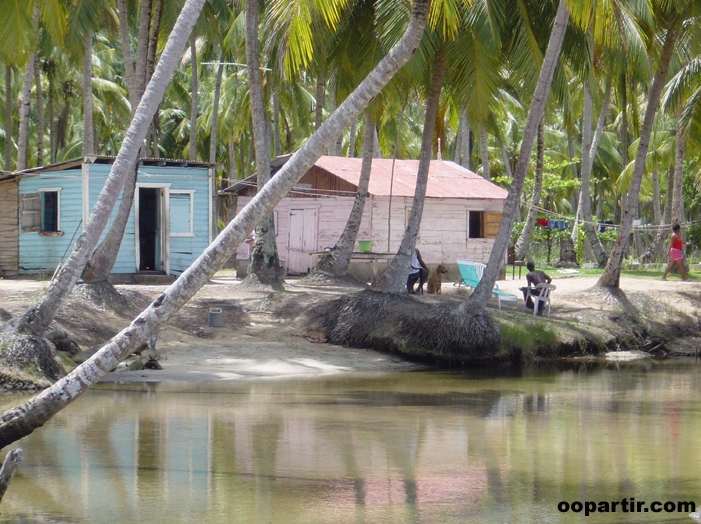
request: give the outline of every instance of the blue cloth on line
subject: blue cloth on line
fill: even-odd
[[[546,227],[546,229],[550,230],[555,229],[561,231],[566,229],[566,223],[564,219],[548,219]]]

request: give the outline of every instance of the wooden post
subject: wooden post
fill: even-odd
[[[1,501],[9,484],[13,478],[19,465],[23,459],[23,453],[21,448],[17,448],[8,452],[5,458],[1,469],[0,470],[0,501]]]

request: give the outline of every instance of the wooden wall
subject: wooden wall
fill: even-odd
[[[0,268],[4,273],[5,276],[16,276],[18,273],[19,249],[18,212],[18,193],[17,180],[14,178],[9,180],[0,181]]]

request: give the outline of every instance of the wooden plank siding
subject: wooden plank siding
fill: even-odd
[[[18,198],[18,185],[16,177],[6,180],[0,181],[0,267],[6,276],[16,276],[19,270],[18,263],[19,257]]]
[[[55,171],[44,175],[19,178],[19,195],[38,192],[40,188],[61,188],[59,195],[59,220],[60,236],[47,236],[39,232],[19,233],[19,272],[24,273],[42,273],[52,275],[65,256],[67,257],[82,228],[81,224],[82,214],[81,172],[79,168],[60,171]]]
[[[423,258],[428,265],[436,265],[440,263],[453,264],[457,258],[469,258],[478,262],[487,262],[493,245],[493,240],[498,229],[503,201],[478,199],[426,199],[417,243]],[[392,207],[391,230],[388,235],[388,197],[373,197],[372,202],[372,224],[373,246],[382,245],[382,251],[387,251],[387,238],[390,238],[389,253],[398,250],[406,228],[406,223],[411,211],[413,198],[393,198]],[[467,231],[467,211],[484,211],[484,238],[468,238]]]
[[[179,275],[202,253],[209,243],[210,214],[209,171],[207,167],[174,165],[160,166],[139,166],[137,183],[162,184],[165,196],[169,196],[170,191],[191,194],[192,202],[192,217],[183,205],[176,206],[176,212],[171,216],[161,216],[162,220],[174,220],[174,231],[181,234],[168,237],[169,249],[170,274]],[[82,231],[81,221],[83,214],[83,178],[81,165],[59,171],[48,171],[19,179],[19,195],[35,192],[40,188],[53,187],[60,188],[59,220],[62,236],[48,236],[36,233],[19,233],[19,271],[23,273],[53,273],[68,248],[74,233]],[[112,273],[132,274],[137,272],[135,218],[135,209],[133,205],[119,251]],[[96,202],[111,169],[111,163],[93,163],[88,165],[87,192],[87,208],[89,213]],[[118,199],[100,241],[104,238],[118,209],[120,200]],[[18,214],[18,205],[15,201],[15,213]],[[19,218],[14,217],[16,228]],[[192,234],[186,234],[191,228]]]
[[[279,256],[286,270],[288,271],[290,227],[290,212],[294,209],[308,209],[312,208],[317,210],[318,232],[316,241],[310,251],[320,251],[327,247],[333,247],[344,230],[354,202],[354,198],[348,197],[294,198],[285,197],[274,209],[276,226],[276,239]],[[368,198],[364,211],[359,232],[358,239],[370,239],[370,228],[372,209],[371,203]],[[236,255],[238,260],[247,260],[249,256],[249,247],[246,243],[237,248]],[[250,201],[251,197],[239,196],[237,214]],[[311,263],[311,256],[307,261]]]

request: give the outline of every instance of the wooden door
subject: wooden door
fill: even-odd
[[[289,274],[299,274],[306,273],[312,268],[313,262],[310,253],[317,250],[318,226],[318,211],[316,208],[306,209],[291,209],[290,213],[287,269]]]

